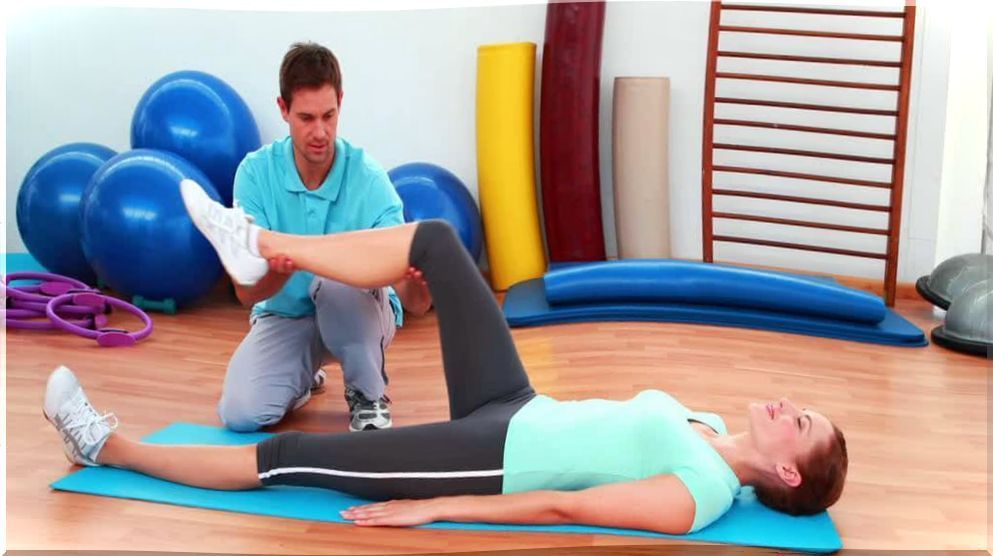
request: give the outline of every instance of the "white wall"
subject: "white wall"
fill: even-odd
[[[370,151],[386,168],[411,160],[427,160],[450,168],[476,192],[474,105],[476,47],[481,44],[529,40],[542,45],[546,6],[541,4],[396,11],[251,12],[230,10],[91,7],[61,7],[20,12],[7,21],[7,146],[5,227],[8,252],[24,251],[13,220],[17,190],[29,166],[47,150],[70,141],[92,141],[126,151],[132,110],[147,86],[167,72],[193,68],[215,74],[235,87],[253,110],[265,142],[286,134],[275,104],[278,65],[289,43],[307,38],[329,45],[342,60],[345,92],[340,134]],[[607,10],[601,74],[601,183],[608,254],[614,254],[610,143],[612,88],[616,76],[663,75],[671,77],[670,140],[670,217],[674,257],[694,259],[701,256],[700,185],[703,94],[709,3],[695,2],[609,2]],[[934,262],[939,191],[942,180],[950,27],[930,24],[927,9],[920,9],[915,60],[899,280],[908,282],[929,271]],[[718,246],[719,258],[851,275],[882,277],[882,263],[851,258],[735,246]],[[886,94],[797,88],[780,91],[794,100],[886,104]],[[894,77],[891,70],[864,70],[847,67],[823,78],[882,80]],[[811,139],[808,147],[873,152],[879,145]],[[892,45],[862,44],[836,55],[858,57],[889,56]],[[820,208],[806,217],[857,224],[866,218]],[[857,249],[882,248],[880,240],[838,234],[836,242]],[[776,46],[774,38],[757,36],[736,37],[739,45],[757,48]],[[843,17],[839,30],[877,32],[870,24]],[[789,16],[778,23],[804,28],[815,23],[809,17]],[[777,39],[801,50],[816,47],[816,40]],[[791,239],[816,242],[820,232],[800,233]],[[843,174],[868,179],[886,179],[877,172]],[[740,83],[722,83],[718,93],[733,91]],[[756,179],[751,183],[774,189],[776,181]],[[845,124],[837,115],[827,117],[823,125]],[[817,173],[817,165],[783,168]],[[876,121],[867,128],[885,129],[887,121]],[[880,192],[856,193],[870,198]],[[753,233],[770,233],[759,226]]]
[[[986,94],[987,98],[988,122],[989,128],[987,132],[987,155],[984,197],[984,220],[982,253],[993,254],[993,14],[989,14],[985,22],[987,39],[986,62],[987,86]],[[991,499],[991,507],[993,507],[993,499]]]
[[[987,46],[985,34],[986,22],[975,14],[945,6],[935,8],[941,17],[948,19],[956,32],[951,35],[950,47],[944,158],[936,240],[935,258],[937,262],[962,253],[979,252],[981,248],[988,130],[989,125],[985,51]]]

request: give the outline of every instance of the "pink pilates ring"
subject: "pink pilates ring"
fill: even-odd
[[[150,335],[153,327],[151,320],[145,312],[129,303],[94,291],[87,292],[67,293],[54,298],[49,302],[46,308],[46,313],[51,322],[63,329],[83,337],[95,339],[101,347],[119,347],[130,346]],[[144,324],[144,329],[131,334],[124,330],[99,327],[94,331],[69,322],[57,314],[59,307],[69,303],[82,306],[101,307],[105,304],[121,309],[138,317]]]

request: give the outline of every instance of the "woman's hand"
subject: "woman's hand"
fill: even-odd
[[[360,526],[389,526],[400,527],[421,525],[436,521],[440,515],[439,510],[445,502],[446,498],[436,498],[423,500],[397,500],[352,507],[341,512],[341,516]]]
[[[576,491],[557,491],[543,490],[505,494],[452,496],[423,500],[399,500],[349,508],[342,512],[342,516],[360,526],[414,526],[439,521],[517,524],[576,524],[646,530],[670,534],[686,534],[691,528],[695,519],[696,503],[689,490],[676,475],[658,474],[645,479],[602,485]]]

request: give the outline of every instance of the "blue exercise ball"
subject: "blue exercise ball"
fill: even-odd
[[[432,219],[442,219],[447,221],[456,229],[463,244],[477,262],[481,254],[483,243],[483,234],[479,209],[464,183],[453,173],[442,167],[427,162],[413,162],[398,166],[387,173],[403,202],[405,222],[410,222]]]
[[[238,166],[246,154],[260,148],[260,133],[249,107],[233,88],[221,79],[207,73],[196,71],[180,71],[166,75],[151,85],[139,101],[133,116],[131,128],[131,145],[133,149],[144,148],[165,150],[179,155],[194,164],[206,174],[227,205],[231,205],[234,176]]]
[[[16,205],[16,220],[19,233],[25,245],[34,258],[50,272],[72,277],[93,285],[96,277],[84,255],[80,240],[79,212],[83,192],[94,173],[117,153],[108,147],[90,143],[71,143],[56,148],[43,155],[28,171],[18,193]]]
[[[220,276],[222,269],[215,251],[195,227],[185,209],[179,190],[180,180],[190,178],[201,184],[212,199],[219,200],[220,196],[210,183],[206,175],[186,160],[168,152],[145,149],[138,149],[114,156],[93,177],[85,192],[81,207],[83,249],[98,277],[112,289],[128,297],[137,297],[158,302],[172,301],[178,306],[194,301],[209,292]]]

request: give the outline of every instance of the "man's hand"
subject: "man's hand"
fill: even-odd
[[[274,296],[285,284],[297,269],[293,261],[284,255],[279,255],[275,257],[268,259],[269,271],[255,286],[247,287],[234,284],[236,295],[243,305],[250,307],[256,303]]]
[[[413,281],[423,288],[427,289],[427,283],[423,276],[422,271],[412,266],[407,269],[405,275],[405,279]]]
[[[276,255],[278,256],[268,259],[270,271],[279,274],[291,274],[296,271],[295,263],[285,255]]]
[[[431,308],[432,302],[432,298],[426,281],[421,271],[414,267],[409,267],[406,272],[404,278],[393,286],[405,310],[415,316],[422,316]]]

